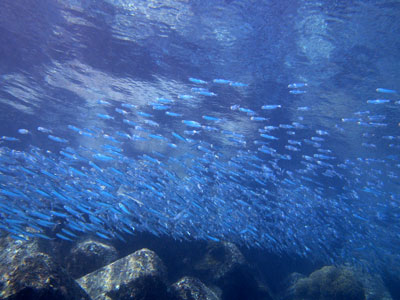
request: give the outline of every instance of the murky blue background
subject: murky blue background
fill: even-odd
[[[271,247],[264,238],[258,245],[243,237],[227,234],[235,242],[243,241],[249,247],[263,247],[278,253],[292,249],[301,256],[300,245],[312,245],[312,252],[324,245],[321,256],[329,260],[343,260],[375,267],[399,264],[399,225],[400,117],[399,93],[379,94],[375,88],[400,89],[400,3],[396,1],[76,1],[39,1],[35,3],[20,0],[0,2],[0,136],[18,137],[19,142],[1,141],[1,146],[24,151],[32,145],[56,155],[64,145],[52,142],[36,127],[41,126],[52,130],[55,135],[67,139],[70,146],[76,149],[81,146],[97,151],[104,142],[71,132],[67,126],[71,124],[81,128],[101,128],[107,135],[123,129],[121,122],[107,122],[98,118],[98,113],[119,117],[113,109],[123,102],[137,105],[139,110],[153,114],[160,125],[155,132],[165,136],[173,132],[184,132],[182,122],[152,109],[148,104],[160,97],[174,99],[173,111],[184,115],[184,119],[207,123],[201,117],[208,114],[223,119],[220,129],[233,131],[244,136],[246,146],[232,145],[222,133],[202,132],[194,139],[212,144],[229,158],[241,151],[253,152],[266,163],[272,158],[259,151],[260,128],[297,122],[305,126],[292,137],[282,127],[270,133],[280,139],[269,143],[280,155],[292,155],[292,160],[281,159],[273,171],[276,185],[266,185],[273,195],[265,195],[268,210],[276,209],[277,215],[253,220],[255,226],[259,225],[276,240]],[[332,166],[316,170],[309,181],[301,179],[300,171],[307,162],[304,157],[317,153],[315,147],[303,143],[316,135],[316,130],[328,131],[322,148],[330,150],[335,159]],[[172,150],[156,141],[143,142],[123,142],[124,155],[133,159],[155,150],[169,157],[180,157],[188,149]],[[306,205],[304,199],[297,208],[295,196],[287,192],[300,187],[301,181],[315,197],[308,208],[314,217],[304,221]],[[207,87],[216,97],[196,96],[191,100],[178,99],[179,94],[193,94],[192,87],[202,87],[189,81],[190,76],[207,81]],[[250,121],[250,116],[231,109],[232,105],[248,108],[270,120],[263,122]],[[307,83],[306,94],[290,95],[288,85],[292,83]],[[219,78],[245,83],[247,88],[213,84],[211,80]],[[299,152],[291,152],[286,147],[288,139],[302,140],[303,146]],[[239,184],[258,193],[264,188],[244,177]],[[391,103],[375,105],[366,103],[371,99],[389,99]],[[261,110],[261,105],[278,104],[283,108],[269,111]],[[209,181],[201,188],[214,188],[218,192],[219,183]],[[386,126],[370,126],[374,116]],[[322,175],[328,169],[341,175],[331,177]],[[204,211],[198,222],[205,223],[209,216]],[[2,182],[2,188],[12,188],[13,182]],[[99,104],[99,99],[110,102],[112,107]],[[29,130],[29,134],[22,135],[17,132],[22,128]],[[218,236],[218,227],[225,224],[218,224],[212,236]],[[299,229],[294,238],[290,230],[294,228]],[[294,186],[284,182],[285,178],[295,182]],[[183,177],[186,173],[172,168]],[[12,201],[3,195],[2,202]],[[204,234],[198,233],[196,237],[205,238]],[[306,112],[298,107],[309,107]],[[345,122],[346,117],[356,121]],[[162,210],[168,210],[167,201]]]

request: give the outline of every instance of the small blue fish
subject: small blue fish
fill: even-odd
[[[79,134],[87,137],[93,137],[95,136],[91,133],[86,131],[79,131]]]
[[[97,99],[97,103],[103,105],[108,106],[112,106],[110,105],[112,104],[107,101],[99,99],[98,101]]]
[[[244,83],[238,82],[230,82],[229,85],[235,87],[246,87],[249,85]]]
[[[307,92],[303,90],[290,90],[289,93],[292,94],[296,94],[294,95],[300,94],[304,94]]]
[[[143,117],[149,118],[154,116],[153,115],[140,111],[138,111],[137,114]]]
[[[192,95],[179,95],[178,98],[184,100],[188,100],[194,98]]]
[[[179,113],[169,112],[171,111],[166,111],[165,114],[169,116],[176,117],[182,117],[183,115]]]
[[[138,125],[139,126],[135,126],[135,130],[146,132],[151,132],[151,131],[142,127]]]
[[[108,236],[102,233],[98,232],[94,233],[101,238],[109,240],[111,240],[111,237]]]
[[[14,239],[15,240],[26,241],[30,241],[22,235],[17,233],[18,234],[10,234],[10,237]],[[10,232],[12,231],[10,230],[9,230]]]
[[[266,138],[267,139],[274,140],[278,140],[279,138],[269,135],[265,134],[260,134],[260,136]]]
[[[376,92],[383,93],[391,94],[395,94],[398,92],[395,90],[382,88],[378,88],[377,87]]]
[[[239,111],[247,113],[249,115],[255,115],[256,113],[252,110],[247,108],[239,107],[238,109]]]
[[[381,104],[388,103],[391,101],[388,99],[376,99],[372,100],[367,100],[367,103],[370,104]]]
[[[199,150],[206,153],[211,153],[213,152],[209,149],[200,145],[196,148]]]
[[[246,141],[240,138],[230,137],[228,137],[228,140],[236,143],[240,145],[246,145]]]
[[[205,115],[201,117],[205,120],[217,122],[221,121],[221,119],[214,117]]]
[[[255,121],[266,121],[270,119],[268,118],[262,117],[252,116],[250,119],[250,120]]]
[[[279,128],[289,129],[293,129],[295,127],[293,125],[287,124],[281,124],[280,123]]]
[[[12,197],[20,197],[20,195],[8,190],[4,189],[0,189],[0,193],[7,196]]]
[[[74,131],[79,133],[81,130],[81,129],[73,125],[67,125],[68,128]]]
[[[307,83],[292,83],[288,85],[288,88],[292,89],[301,88],[308,86]]]
[[[172,135],[178,139],[182,141],[187,142],[185,138],[174,132],[172,132]]]
[[[87,175],[80,171],[72,167],[70,167],[71,174],[73,174],[84,177],[87,177]]]
[[[127,115],[128,113],[128,112],[124,110],[119,108],[115,108],[115,110],[118,114],[119,113],[123,115]]]
[[[36,192],[45,197],[50,197],[50,195],[40,189],[35,189]]]
[[[178,146],[176,144],[172,143],[168,143],[168,146],[172,148],[177,148]]]
[[[37,130],[44,133],[52,133],[52,130],[42,127],[38,126],[40,127],[37,127]]]
[[[204,88],[199,88],[195,87],[197,88],[191,88],[192,92],[202,95],[207,96],[216,96],[216,94]]]
[[[137,107],[137,106],[132,104],[126,103],[122,103],[121,106],[125,108],[134,109],[138,108]]]
[[[261,109],[266,110],[271,110],[279,108],[281,108],[281,105],[263,105],[261,108]]]
[[[297,110],[300,111],[308,111],[311,109],[309,107],[305,106],[301,107],[298,107]]]
[[[30,175],[35,176],[33,175],[37,175],[36,174],[28,169],[25,168],[21,166],[19,168],[23,171]]]
[[[113,137],[109,135],[105,134],[104,133],[103,138],[104,138],[115,143],[119,143],[121,142],[117,140]]]
[[[68,143],[68,140],[66,139],[51,135],[48,135],[48,137],[51,141],[52,140],[56,142],[63,143]]]
[[[127,119],[123,119],[123,123],[127,124],[128,125],[133,126],[133,127],[138,125],[138,124],[132,121]]]
[[[154,110],[166,110],[170,109],[170,106],[163,105],[161,104],[156,105],[158,104],[152,106],[153,111]]]
[[[173,103],[174,101],[170,99],[162,98],[157,98],[157,99],[156,101],[160,103],[167,104]]]
[[[144,122],[146,124],[153,127],[159,127],[159,124],[156,122],[151,120],[145,119]]]
[[[389,124],[384,123],[370,122],[368,124],[373,127],[385,127]]]
[[[62,228],[61,231],[66,234],[74,238],[77,238],[78,236],[70,231],[64,228]]]
[[[100,161],[110,161],[114,160],[114,158],[109,156],[104,155],[99,153],[95,154],[94,153],[93,158],[94,158]]]
[[[362,119],[352,118],[342,118],[341,121],[345,123],[353,122],[355,123],[361,120]]]
[[[103,169],[102,169],[93,162],[91,161],[89,161],[89,165],[93,167],[95,169],[100,172],[103,172]]]
[[[14,137],[4,136],[3,135],[0,139],[2,140],[9,141],[19,141],[19,139]]]
[[[131,139],[131,137],[128,133],[121,131],[116,131],[116,135],[117,135],[123,138],[127,139]]]
[[[352,114],[359,116],[366,115],[370,114],[370,111],[368,110],[366,111],[358,111]]]
[[[50,211],[51,215],[57,216],[58,217],[67,218],[68,216],[67,214],[56,211]]]
[[[114,120],[114,117],[107,114],[102,114],[98,113],[97,116],[102,119],[107,120]]]
[[[56,236],[59,238],[64,240],[73,242],[73,240],[72,239],[65,236],[59,233],[56,233]]]
[[[21,128],[22,129],[18,129],[18,133],[25,135],[30,133],[29,132],[27,129]]]
[[[325,141],[325,139],[320,137],[311,137],[311,140],[319,142],[321,142]]]
[[[58,152],[65,157],[73,160],[77,159],[76,156],[75,156],[71,154],[61,150],[61,151]]]
[[[182,120],[182,124],[183,123],[188,126],[191,127],[197,128],[201,128],[201,124],[195,121],[187,120]]]
[[[209,235],[206,235],[207,239],[211,240],[215,242],[220,242],[220,239],[217,238]]]
[[[160,161],[146,154],[143,154],[143,158],[151,162],[158,164],[160,164]],[[148,185],[144,183],[143,183],[142,184],[146,186]],[[149,188],[152,189],[154,188]]]
[[[319,135],[328,135],[330,134],[326,131],[322,130],[316,130],[316,133]]]
[[[232,83],[232,81],[223,79],[214,79],[213,82],[219,84],[228,84]]]
[[[207,84],[207,82],[203,80],[191,77],[189,79],[190,82],[198,84]]]
[[[214,93],[209,91],[203,90],[205,91],[199,91],[198,94],[205,96],[216,96],[218,95]]]
[[[41,173],[48,176],[49,177],[55,180],[59,179],[56,177],[58,176],[56,176],[53,174],[45,170],[40,170]]]

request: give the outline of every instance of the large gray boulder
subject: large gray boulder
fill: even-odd
[[[115,261],[118,257],[118,253],[116,249],[111,245],[106,244],[92,239],[88,239],[78,243],[71,250],[69,254],[66,258],[65,262],[67,270],[73,278],[77,278],[81,277]]]
[[[366,300],[393,300],[393,299],[385,285],[385,284],[382,278],[378,273],[368,272],[362,272],[360,271],[356,273],[357,278],[361,281],[364,287],[366,296]]]
[[[349,268],[343,267],[339,268],[332,266],[326,266],[316,271],[306,278],[301,278],[294,284],[293,288],[292,299],[299,300],[365,300],[366,297],[363,285],[356,277],[353,271]]]
[[[133,299],[137,300],[160,299],[158,300],[167,299],[166,276],[166,270],[164,265],[156,253],[148,249],[142,249],[133,253],[76,280],[81,286],[90,296],[94,300],[112,299],[114,300]]]
[[[246,262],[244,256],[235,244],[228,242],[222,242],[220,243],[210,243],[204,256],[195,266],[195,270],[206,275],[207,275],[208,279],[214,282],[217,282],[228,275],[230,273],[235,272],[239,268],[246,267]]]
[[[40,247],[37,239],[27,240],[29,241],[15,240],[8,237],[0,239],[0,298],[12,300],[21,299],[50,299],[65,300],[69,299],[77,300],[81,299],[84,300],[89,299],[88,295],[84,291],[63,268],[62,268],[47,254],[40,252]]]
[[[209,243],[206,251],[203,257],[195,264],[194,269],[196,275],[205,283],[209,286],[218,286],[222,291],[222,298],[229,299],[249,299],[256,300],[260,299],[267,300],[271,299],[270,292],[267,286],[257,278],[255,270],[248,264],[239,248],[235,244],[228,242],[221,242],[217,243]]]
[[[171,290],[177,300],[220,300],[220,298],[210,289],[199,280],[199,279],[191,277],[184,277],[172,285]]]

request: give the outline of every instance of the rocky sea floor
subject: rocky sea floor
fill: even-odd
[[[83,238],[76,242],[37,239],[17,240],[4,236],[0,240],[0,299],[67,299],[118,300],[133,299],[148,300],[152,299],[167,300],[257,300],[346,299],[386,300],[395,299],[385,285],[385,281],[379,275],[361,271],[347,266],[330,266],[271,255],[260,250],[256,251],[241,249],[234,244],[226,242],[175,241],[171,239],[140,234],[126,244],[115,244],[89,236]]]

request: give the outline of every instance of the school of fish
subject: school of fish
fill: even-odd
[[[220,95],[214,88],[244,90],[248,88],[247,84],[226,79],[207,80],[190,77],[186,83],[191,89],[190,93],[165,98],[149,99],[146,105],[109,99],[97,99],[98,110],[92,113],[97,125],[80,128],[81,121],[64,126],[68,135],[59,133],[55,128],[38,127],[34,130],[22,127],[15,134],[0,137],[0,228],[16,239],[40,238],[73,241],[85,234],[91,234],[101,239],[126,241],[130,236],[143,231],[158,235],[166,235],[178,239],[200,239],[214,241],[229,241],[250,247],[264,248],[276,253],[289,253],[319,259],[333,259],[370,248],[395,255],[397,246],[390,241],[400,238],[399,208],[400,134],[387,135],[387,127],[400,129],[381,112],[381,108],[399,110],[399,96],[396,90],[384,88],[371,89],[371,99],[365,99],[365,110],[352,112],[338,120],[333,128],[314,128],[302,122],[314,107],[301,106],[294,108],[299,116],[297,121],[286,124],[275,123],[271,117],[275,112],[289,109],[282,103],[265,101],[261,107],[244,107],[238,104],[223,107],[224,113],[200,115],[195,118],[187,116],[179,108],[184,102],[206,97],[208,101],[218,101]],[[354,146],[361,148],[359,157],[347,157],[342,153],[336,153],[326,145],[332,145],[332,135],[344,132],[348,126],[361,128],[360,143]],[[287,92],[289,97],[306,97],[312,86],[306,83],[288,83]],[[41,148],[33,144],[22,150],[17,146],[25,140],[36,136],[46,137],[55,151]],[[247,135],[230,125],[238,118],[248,120],[256,130]]]

